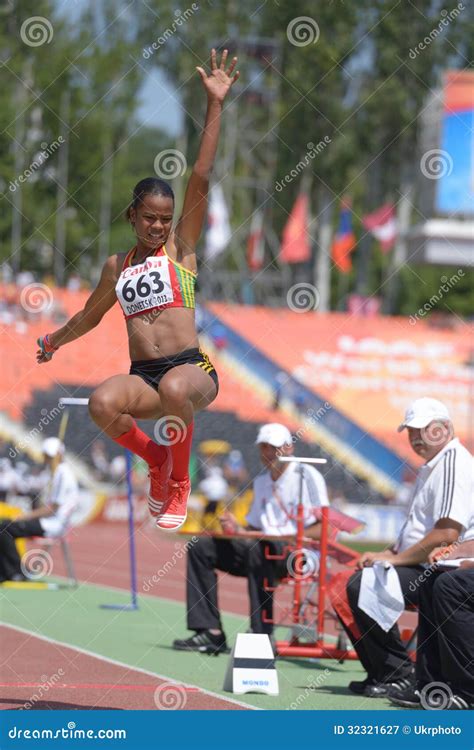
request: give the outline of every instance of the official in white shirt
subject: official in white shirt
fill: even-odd
[[[188,549],[187,564],[187,626],[196,633],[189,638],[174,640],[174,649],[216,654],[227,651],[226,637],[223,631],[217,599],[217,570],[248,579],[251,630],[256,633],[272,634],[273,600],[273,593],[265,589],[274,585],[278,579],[288,574],[286,566],[285,542],[242,539],[219,539],[212,537],[200,537],[198,541]],[[261,460],[266,471],[254,480],[254,499],[247,517],[247,530],[259,530],[264,535],[286,536],[296,534],[296,516],[300,495],[300,476],[295,464],[280,462],[279,457],[293,454],[292,435],[286,427],[277,423],[269,423],[260,428],[256,442],[259,447]],[[315,522],[315,509],[328,504],[326,485],[323,476],[310,465],[303,465],[303,483],[302,500],[306,537],[319,538],[320,524]],[[225,532],[234,533],[242,530],[229,512],[220,519]],[[273,554],[284,555],[280,561],[268,560],[265,555],[265,546],[269,546]]]
[[[404,422],[398,427],[399,431],[407,429],[409,442],[414,452],[426,459],[419,471],[408,515],[397,540],[391,549],[384,552],[368,552],[361,555],[359,568],[372,565],[376,561],[386,561],[394,566],[398,576],[405,604],[418,605],[420,590],[425,580],[423,564],[428,562],[430,553],[437,547],[462,540],[466,530],[474,526],[474,458],[454,435],[454,430],[448,410],[442,402],[431,398],[421,398],[413,402],[406,413]],[[387,633],[358,606],[362,572],[358,572],[348,581],[347,596],[359,634],[345,626],[368,676],[364,681],[350,683],[349,688],[352,692],[370,697],[384,697],[394,691],[407,689],[413,681],[413,667],[395,624]]]
[[[36,536],[55,537],[62,536],[67,530],[70,524],[71,517],[78,503],[78,486],[77,481],[70,467],[63,462],[64,444],[57,438],[47,438],[43,444],[43,453],[44,461],[51,473],[51,478],[44,495],[43,502],[39,508],[19,516],[14,521],[8,520],[0,521],[0,581],[9,580],[23,580],[25,576],[21,566],[21,562],[15,543],[16,538],[32,537]]]

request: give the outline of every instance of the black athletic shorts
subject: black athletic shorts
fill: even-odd
[[[218,375],[207,354],[198,348],[191,348],[171,356],[157,359],[147,360],[137,360],[131,362],[130,374],[134,374],[139,376],[148,384],[157,389],[162,378],[168,371],[180,365],[187,364],[193,364],[201,368],[210,375],[216,385],[217,393],[219,388]]]

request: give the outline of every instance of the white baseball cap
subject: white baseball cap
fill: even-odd
[[[261,427],[257,435],[256,444],[266,443],[278,448],[286,444],[292,444],[292,437],[290,432],[287,427],[279,423],[268,423]]]
[[[56,437],[51,437],[44,440],[43,444],[42,449],[43,454],[51,458],[56,457],[59,453],[61,456],[64,452],[64,445],[60,439]]]
[[[400,432],[406,427],[411,427],[420,429],[425,427],[433,421],[437,420],[442,421],[452,421],[447,407],[442,402],[436,399],[425,397],[416,400],[410,404],[406,411],[404,421],[398,426],[398,432]]]

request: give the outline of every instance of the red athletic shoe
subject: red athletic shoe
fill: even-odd
[[[168,498],[157,518],[156,524],[158,528],[167,531],[175,531],[183,525],[186,519],[187,513],[187,503],[191,489],[191,483],[188,476],[183,480],[177,481],[170,478],[168,485]]]
[[[168,485],[172,468],[172,457],[170,449],[164,446],[166,451],[166,457],[161,465],[154,466],[149,468],[150,488],[148,498],[148,506],[150,513],[153,517],[158,517],[161,512],[168,497]]]

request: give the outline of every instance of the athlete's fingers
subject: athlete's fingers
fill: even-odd
[[[237,71],[233,77],[231,81],[231,85],[232,85],[239,79],[240,75],[240,71]]]
[[[217,69],[216,54],[216,50],[213,48],[212,47],[211,54],[211,61],[210,66],[211,64],[211,70],[215,70]]]
[[[239,59],[235,56],[234,56],[228,69],[227,74],[229,77],[231,76],[234,70],[237,63],[237,59]]]
[[[205,70],[201,67],[196,67],[196,69],[199,74],[201,78],[201,80],[205,81],[207,77]]]
[[[225,70],[225,63],[228,55],[228,51],[229,50],[225,49],[222,54],[221,60],[220,67],[221,70]]]

